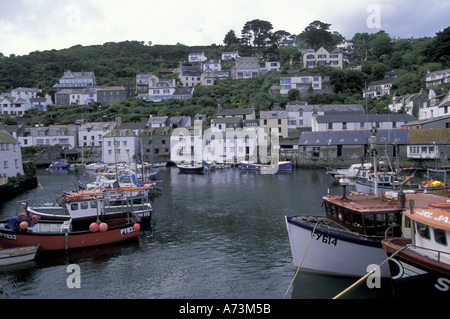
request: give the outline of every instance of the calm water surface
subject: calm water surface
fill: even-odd
[[[93,299],[99,298],[222,299],[282,299],[295,275],[284,217],[288,215],[322,215],[321,198],[329,189],[331,194],[341,193],[341,189],[323,169],[314,170],[298,169],[291,174],[269,175],[241,172],[236,169],[229,169],[201,174],[180,174],[177,168],[160,168],[160,177],[163,181],[162,190],[153,200],[156,222],[154,230],[142,232],[138,240],[130,242],[65,252],[40,253],[33,262],[0,268],[0,283],[4,291],[2,298],[29,298],[46,299],[50,298]],[[93,181],[96,174],[82,170],[70,172],[55,172],[39,169],[38,180],[42,186],[0,205],[0,219],[15,215],[20,202],[27,200],[31,205],[51,201],[64,190],[74,188],[77,181]],[[286,299],[332,298],[355,282],[356,278],[338,278],[300,273],[286,295]],[[346,298],[391,298],[389,284],[382,282],[382,289],[368,289],[365,284],[351,292]],[[67,266],[75,263],[81,268],[81,288],[69,289],[67,285],[68,274]]]

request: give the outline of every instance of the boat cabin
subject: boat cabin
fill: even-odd
[[[382,201],[373,197],[373,195],[355,195],[339,196],[336,195],[332,196],[327,196],[323,197],[323,203],[327,218],[341,225],[350,231],[359,233],[359,234],[372,237],[384,237],[386,229],[396,224],[400,224],[403,210],[397,207],[397,202]]]
[[[441,256],[450,260],[450,253],[448,244],[450,243],[450,212],[442,209],[434,208],[418,208],[406,211],[405,215],[410,221],[412,244],[418,247],[428,248],[428,253],[436,255],[438,251],[444,251],[446,252],[445,256]],[[404,228],[408,226],[408,224],[404,224]],[[450,204],[446,205],[450,208]]]

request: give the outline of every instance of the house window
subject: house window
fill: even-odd
[[[320,147],[313,147],[313,157],[319,157],[320,155]]]
[[[333,129],[333,124],[334,123],[330,122],[328,124],[328,129],[331,130]]]

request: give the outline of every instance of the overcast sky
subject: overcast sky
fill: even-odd
[[[331,24],[330,31],[337,31],[350,40],[356,32],[375,33],[382,29],[393,37],[433,37],[438,32],[449,26],[450,0],[444,0],[307,0],[220,0],[198,0],[194,1],[178,0],[58,0],[0,0],[0,52],[7,56],[11,54],[22,55],[35,51],[67,48],[79,44],[84,46],[129,40],[150,41],[154,44],[163,44],[208,45],[214,43],[221,46],[226,33],[232,29],[240,38],[242,28],[247,21],[258,19],[269,21],[273,26],[273,31],[284,30],[294,34],[300,34],[310,22],[317,20]]]

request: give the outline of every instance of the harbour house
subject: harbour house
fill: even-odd
[[[335,131],[313,132],[303,132],[299,141],[299,160],[319,160],[332,162],[336,164],[343,162],[359,160],[370,157],[370,147],[368,143],[369,136],[372,136],[372,132],[368,130],[358,130],[354,131]],[[378,147],[377,151],[380,156],[386,151],[388,156],[394,157],[399,156],[408,141],[408,130],[404,129],[393,129],[391,130],[378,130],[376,134]]]

